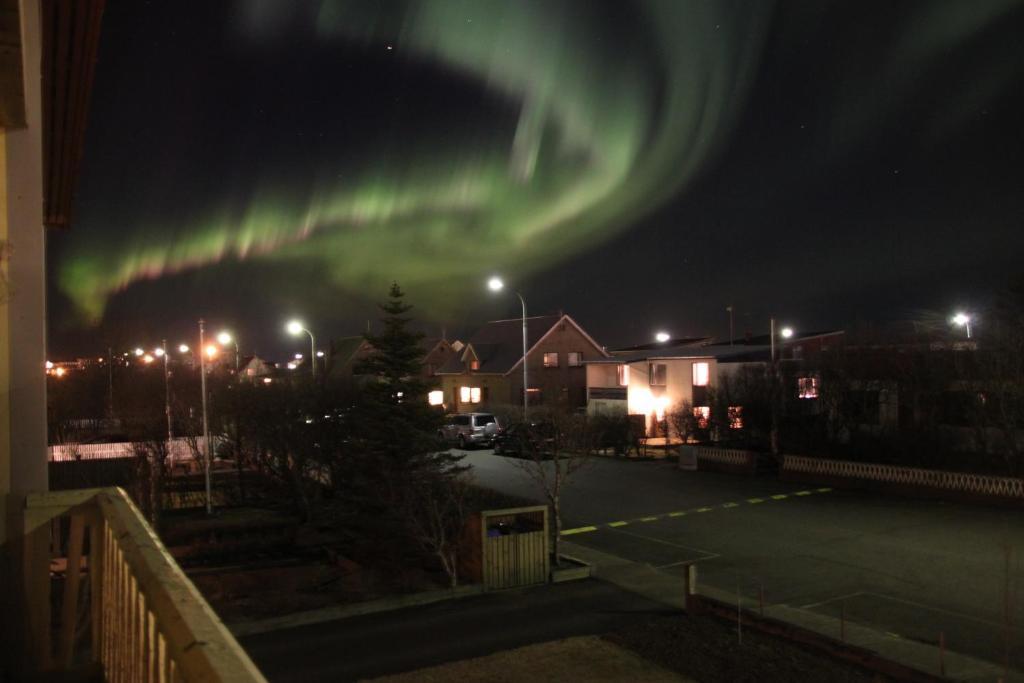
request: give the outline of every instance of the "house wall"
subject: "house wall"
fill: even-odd
[[[638,361],[630,364],[627,410],[628,414],[645,416],[648,433],[654,428],[656,421],[663,420],[665,415],[677,410],[686,402],[695,405],[692,377],[694,363],[705,362],[709,364],[709,389],[715,385],[717,373],[717,363],[713,358],[704,359],[668,359],[652,361]],[[652,363],[665,364],[667,368],[667,377],[665,386],[650,386],[650,367]]]
[[[467,372],[459,375],[444,375],[438,376],[443,393],[445,409],[449,412],[468,412],[482,410],[491,410],[497,406],[520,405],[521,397],[517,396],[513,398],[509,389],[509,380],[501,375]],[[477,404],[463,403],[459,400],[460,388],[464,386],[486,389],[486,398]]]

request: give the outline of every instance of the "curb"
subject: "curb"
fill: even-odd
[[[345,605],[336,605],[259,620],[249,620],[225,624],[236,638],[370,614],[398,610],[409,607],[422,606],[449,600],[469,597],[484,594],[483,586],[479,584],[473,584],[450,589],[444,589],[391,597]]]

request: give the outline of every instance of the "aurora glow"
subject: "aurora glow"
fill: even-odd
[[[338,289],[379,291],[392,278],[429,295],[432,285],[477,277],[483,269],[527,273],[575,252],[580,244],[596,244],[678,191],[703,166],[726,135],[747,91],[762,45],[771,5],[757,2],[756,9],[692,0],[638,3],[626,23],[589,3],[486,0],[427,1],[410,3],[402,16],[386,15],[359,2],[323,2],[311,18],[320,41],[354,41],[371,49],[387,49],[439,63],[463,77],[470,76],[520,109],[515,130],[495,130],[492,140],[419,147],[413,155],[382,152],[371,162],[376,171],[340,181],[326,173],[301,199],[268,186],[251,196],[243,213],[217,210],[183,230],[128,230],[130,236],[117,245],[79,241],[60,269],[61,286],[87,318],[99,320],[109,297],[139,280],[214,265],[228,259],[259,259],[322,264]],[[240,4],[240,23],[256,43],[278,17],[261,3]]]
[[[840,229],[836,223],[868,206],[860,189],[873,184],[879,170],[859,159],[864,177],[831,176],[827,194],[816,189],[822,215],[798,216],[761,240],[767,212],[788,222],[792,207],[806,205],[806,187],[868,150],[888,182],[920,150],[943,149],[952,134],[982,117],[1020,81],[1012,20],[1021,0],[911,4],[780,3],[731,0],[407,0],[381,3],[362,0],[238,0],[230,11],[215,3],[204,4],[215,20],[197,11],[187,37],[151,26],[169,16],[138,8],[121,27],[121,49],[137,34],[174,43],[125,53],[145,64],[135,70],[107,62],[98,72],[98,91],[105,87],[107,120],[104,144],[86,143],[99,184],[74,231],[65,238],[56,268],[60,288],[88,322],[100,321],[112,296],[138,283],[184,273],[216,273],[207,283],[228,282],[238,261],[267,266],[268,282],[246,269],[253,290],[271,291],[288,272],[330,292],[375,301],[393,279],[414,294],[420,311],[441,317],[480,297],[484,275],[499,271],[519,281],[609,242],[672,199],[667,230],[726,232],[702,257],[744,244],[749,250],[728,278],[743,279],[770,243],[784,249],[820,247],[835,279],[861,279],[877,257],[869,247],[851,257],[868,233],[884,228],[895,200],[883,193],[877,216]],[[633,289],[621,296],[645,297],[647,267],[665,272],[684,270],[688,240],[646,240],[646,254],[615,254],[620,273]],[[731,162],[723,201],[749,209],[720,224],[721,204],[695,216],[700,225],[674,224],[676,206],[718,161]],[[400,90],[381,94],[372,84],[393,70],[414,81],[430,71],[414,102],[421,107],[439,82],[449,83],[446,126],[432,116],[398,115]],[[319,149],[296,138],[324,126],[353,132]],[[219,72],[208,49],[201,57],[180,53],[223,42],[233,63]],[[910,247],[893,261],[934,268],[935,255]],[[254,122],[266,104],[295,95],[303,99],[273,113],[282,120]],[[350,113],[344,99],[373,101],[374,115]],[[880,131],[895,134],[909,143],[891,156]],[[340,49],[368,56],[356,64],[329,61]],[[294,93],[271,82],[314,74]],[[958,263],[965,249],[951,240],[949,250]],[[136,151],[133,125],[147,133]],[[238,139],[226,152],[216,144],[220,138]],[[940,193],[923,179],[922,197]],[[703,281],[722,275],[717,262]],[[904,244],[926,241],[916,232]],[[172,113],[149,118],[161,106]],[[134,88],[156,83],[139,96]]]

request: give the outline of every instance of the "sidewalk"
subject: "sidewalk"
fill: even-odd
[[[652,567],[566,541],[562,541],[563,552],[591,564],[594,568],[593,577],[677,609],[684,608],[684,586],[681,579],[658,571]],[[939,675],[940,652],[936,646],[903,639],[848,621],[845,626],[845,643],[872,651],[884,658],[933,675]],[[955,680],[985,682],[1000,681],[1024,683],[1024,673],[1013,671],[1006,677],[1001,666],[972,657],[947,650],[944,656],[946,677]],[[765,606],[764,615],[834,639],[840,629],[838,619],[785,605]],[[698,593],[727,604],[735,604],[736,595],[701,584],[698,570]]]

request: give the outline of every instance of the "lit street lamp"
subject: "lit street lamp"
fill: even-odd
[[[972,318],[969,314],[962,312],[956,313],[952,319],[952,323],[959,326],[965,327],[966,335],[969,340],[972,336],[971,327]]]
[[[521,302],[522,308],[522,354],[523,376],[523,407],[524,411],[523,416],[525,422],[527,421],[528,401],[528,385],[527,352],[527,309],[525,301],[521,294],[517,291],[514,292]],[[494,292],[498,292],[504,289],[504,283],[500,278],[495,276],[490,278],[488,282],[488,288]]]
[[[316,377],[316,364],[315,341],[313,333],[302,325],[301,321],[293,320],[286,324],[286,331],[293,336],[297,336],[304,332],[309,336],[311,345],[311,352],[310,359],[312,376]]]
[[[657,342],[662,343],[669,341],[670,337],[669,333],[664,331],[660,331],[656,333],[655,338]]]
[[[240,363],[239,347],[236,339],[231,334],[226,331],[222,331],[218,334],[217,339],[218,343],[222,346],[226,346],[229,344],[233,344],[235,351],[235,371],[238,372]]]

